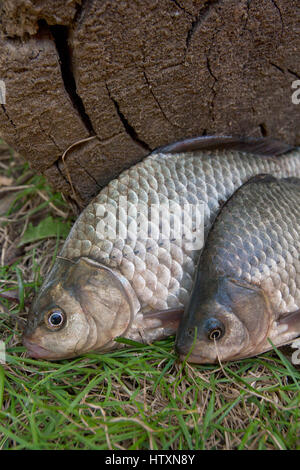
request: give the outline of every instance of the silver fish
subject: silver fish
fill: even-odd
[[[263,139],[239,139],[232,137],[211,137],[207,136],[184,141],[159,149],[109,183],[87,207],[82,213],[74,225],[53,268],[49,274],[32,306],[24,336],[24,343],[32,356],[53,359],[76,356],[88,351],[103,351],[119,346],[114,340],[118,336],[149,342],[175,333],[183,307],[187,304],[192,288],[194,271],[201,250],[192,250],[182,238],[172,238],[172,228],[169,220],[170,238],[147,238],[149,228],[159,230],[146,217],[147,227],[144,233],[125,237],[109,238],[109,231],[115,229],[117,214],[122,214],[121,196],[126,198],[130,214],[124,222],[137,223],[137,205],[176,204],[182,208],[187,204],[194,205],[204,203],[204,236],[205,238],[221,206],[241,185],[255,175],[262,173],[270,173],[276,176],[300,176],[300,149],[292,150],[286,145]],[[104,207],[114,208],[105,212]],[[193,225],[195,221],[191,215]]]
[[[188,362],[209,363],[239,359],[259,354],[273,348],[271,342],[276,346],[291,343],[300,333],[300,179],[278,180],[268,176],[255,179],[241,187],[225,205],[216,220],[208,236],[205,247],[201,256],[192,294],[177,334],[177,349],[180,355],[184,357],[189,353]]]

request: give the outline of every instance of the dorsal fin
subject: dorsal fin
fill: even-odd
[[[294,184],[292,185],[300,186],[300,178],[295,177],[277,178],[272,175],[268,174],[259,174],[252,177],[241,186],[237,191],[247,185],[254,183],[271,183],[269,182],[285,183]]]
[[[240,186],[236,192],[237,192],[244,187],[248,185],[250,185],[254,183],[266,183],[284,181],[277,178],[270,174],[269,174],[261,173],[263,174],[259,174],[252,177],[241,186]]]
[[[300,185],[300,178],[294,177],[286,177],[288,178],[284,178],[279,181],[282,181],[287,182],[292,184],[299,185]]]
[[[190,152],[200,150],[227,149],[241,151],[263,156],[279,156],[293,149],[293,147],[283,142],[282,142],[268,138],[257,138],[230,136],[202,136],[198,137],[190,138],[156,149],[153,153],[177,153]]]

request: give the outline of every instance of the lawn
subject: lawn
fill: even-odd
[[[38,361],[28,357],[21,341],[29,305],[43,278],[50,268],[76,216],[75,208],[59,194],[54,193],[41,176],[34,174],[18,155],[0,143],[0,339],[6,344],[6,363],[0,366],[0,449],[123,449],[130,450],[153,449],[174,450],[180,449],[300,449],[300,368],[290,362],[291,349],[274,350],[258,357],[222,365],[202,366],[179,362],[174,350],[174,337],[148,346],[133,343],[119,350],[105,354],[88,354],[76,359],[57,362]]]

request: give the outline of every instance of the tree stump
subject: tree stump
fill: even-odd
[[[33,169],[44,174],[55,188],[67,194],[75,194],[85,204],[111,179],[158,147],[188,137],[209,134],[227,134],[275,137],[291,144],[300,144],[299,106],[292,102],[293,82],[300,79],[300,38],[299,29],[300,3],[296,0],[70,0],[8,0],[0,2],[0,80],[4,81],[6,89],[6,102],[0,105],[0,136],[28,160]]]

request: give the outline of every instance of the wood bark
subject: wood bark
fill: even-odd
[[[9,0],[0,2],[0,79],[6,84],[6,103],[0,106],[0,136],[26,158],[34,169],[44,174],[56,189],[72,195],[71,182],[77,197],[85,204],[111,179],[158,147],[186,137],[209,134],[229,134],[273,137],[291,144],[300,144],[300,106],[292,103],[292,83],[300,79],[300,3],[295,0],[69,0]]]

